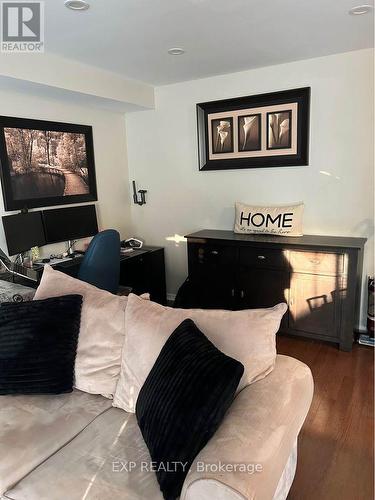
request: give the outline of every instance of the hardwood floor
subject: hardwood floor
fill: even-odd
[[[343,352],[333,345],[320,342],[278,336],[278,353],[292,356],[306,363],[312,370],[315,386],[313,402],[299,438],[297,472],[288,499],[293,500],[373,500],[374,496],[373,447],[374,443],[373,416],[374,407],[373,366],[373,348],[355,345],[352,352]]]

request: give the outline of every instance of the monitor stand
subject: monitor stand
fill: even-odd
[[[68,240],[67,245],[67,252],[68,256],[74,257],[75,253],[74,249],[74,245],[75,241],[71,240]]]

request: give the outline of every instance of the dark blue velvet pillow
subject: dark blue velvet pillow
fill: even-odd
[[[139,394],[136,405],[136,418],[153,461],[157,463],[157,477],[164,499],[173,500],[180,495],[185,477],[195,457],[217,430],[226,412],[233,400],[244,369],[242,364],[219,351],[197,327],[190,318],[181,323],[171,335],[162,349]]]
[[[74,368],[80,325],[82,295],[67,295],[59,297],[20,303],[3,303],[0,308],[0,394],[58,394],[72,391],[74,378]]]

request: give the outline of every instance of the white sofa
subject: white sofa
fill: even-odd
[[[75,390],[69,394],[54,396],[0,396],[0,494],[3,500],[156,500],[162,498],[154,472],[141,471],[139,463],[150,461],[150,456],[137,425],[135,415],[113,407],[109,399]],[[243,389],[237,396],[218,431],[198,456],[186,478],[181,496],[182,500],[241,500],[246,499],[269,500],[286,498],[294,477],[297,457],[296,444],[298,435],[309,409],[313,394],[313,381],[309,367],[292,358],[278,355],[275,368],[267,377]],[[243,463],[257,465],[258,472],[227,471],[223,472],[213,470],[221,463],[225,465]],[[138,464],[130,473],[120,469],[130,461]],[[203,471],[197,466],[197,462],[214,465]]]

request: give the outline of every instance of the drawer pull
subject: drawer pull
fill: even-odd
[[[258,257],[257,258],[261,260],[265,260],[267,258],[263,255],[258,255]]]
[[[217,255],[220,253],[216,250],[212,250],[211,253],[213,255]]]
[[[320,264],[321,260],[320,262],[320,259],[310,259],[310,261],[311,263],[316,265]]]

